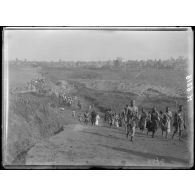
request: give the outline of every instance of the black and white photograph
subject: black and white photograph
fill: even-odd
[[[3,32],[3,134],[2,138],[3,148],[3,165],[6,169],[13,168],[26,169],[30,168],[69,169],[188,169],[192,167],[194,162],[194,128],[193,119],[194,115],[193,104],[193,30],[187,27],[44,27],[4,27]]]

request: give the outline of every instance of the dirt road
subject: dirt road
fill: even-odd
[[[172,141],[169,137],[168,141],[160,135],[160,132],[154,139],[144,133],[137,131],[134,142],[133,143],[127,140],[123,129],[110,128],[105,126],[88,126],[80,124],[71,125],[65,126],[63,131],[47,140],[41,142],[35,145],[28,153],[26,157],[26,165],[69,165],[106,166],[157,166],[165,167],[169,166],[176,167],[183,167],[187,165],[189,157],[187,146],[185,142],[179,142],[178,139]]]

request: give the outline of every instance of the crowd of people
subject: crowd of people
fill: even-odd
[[[46,84],[46,80],[42,78],[36,78],[38,79],[34,79],[27,83],[27,89],[33,91],[41,92],[42,89],[43,91],[43,89]]]
[[[140,129],[142,132],[147,129],[147,136],[150,131],[152,135],[153,138],[156,132],[160,127],[163,136],[165,132],[165,137],[168,138],[168,134],[170,134],[172,127],[173,129],[172,140],[177,132],[179,135],[179,140],[181,140],[181,135],[183,130],[186,129],[186,120],[182,105],[180,105],[178,111],[173,114],[169,107],[166,107],[165,112],[162,111],[158,112],[155,106],[148,112],[143,108],[142,108],[140,113],[138,112],[138,108],[135,104],[135,100],[132,100],[130,104],[125,106],[121,113],[118,114],[112,111],[111,109],[105,113],[105,120],[110,126],[114,126],[119,127],[124,126],[125,128],[127,139],[130,136],[132,142],[134,137],[136,129]]]
[[[100,115],[93,109],[92,111],[90,109],[86,110],[82,115],[82,113],[78,114],[78,118],[79,122],[82,122],[87,125],[91,122],[91,125],[94,126],[98,126],[100,123]],[[73,119],[74,118],[76,118],[76,113],[74,109],[72,112]]]
[[[62,104],[67,106],[71,106],[75,99],[75,96],[71,96],[71,95],[65,93],[61,93],[60,95],[59,93],[59,98]]]
[[[115,112],[110,109],[106,111],[104,117],[101,118],[104,119],[104,123],[107,123],[111,127],[124,127],[126,134],[128,140],[130,136],[130,140],[133,141],[135,134],[136,130],[138,129],[143,132],[146,130],[147,134],[152,133],[153,138],[158,129],[161,129],[162,136],[168,137],[172,129],[172,140],[177,133],[181,141],[182,131],[186,129],[186,119],[185,114],[183,110],[183,106],[181,104],[177,111],[173,114],[169,107],[166,107],[165,111],[157,111],[156,107],[154,107],[148,112],[142,107],[139,113],[138,108],[135,104],[135,100],[131,100],[130,105],[126,105],[123,110],[119,113]],[[90,108],[82,114],[82,112],[78,117],[79,121],[87,125],[91,122],[91,125],[100,125],[100,116],[90,105]],[[77,117],[75,111],[73,111],[73,118]]]

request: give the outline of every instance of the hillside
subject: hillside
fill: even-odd
[[[111,108],[117,112],[120,112],[124,105],[129,103],[130,99],[135,99],[140,110],[143,105],[148,111],[155,105],[158,110],[164,110],[168,105],[174,112],[178,104],[183,104],[186,112],[187,110],[187,105],[184,94],[178,91],[185,91],[185,72],[180,71],[154,70],[130,70],[126,71],[104,70],[100,69],[94,70],[82,68],[42,67],[33,67],[10,68],[10,74],[12,78],[9,83],[11,92],[10,95],[9,121],[6,152],[7,150],[7,164],[21,165],[25,164],[32,165],[76,165],[99,166],[103,165],[107,166],[111,165],[124,166],[142,166],[151,165],[164,167],[171,166],[182,167],[189,166],[190,155],[188,145],[190,135],[189,126],[182,142],[174,141],[164,139],[159,131],[154,139],[138,130],[136,134],[134,143],[130,143],[125,137],[124,128],[109,128],[102,121],[99,127],[86,126],[82,123],[72,117],[72,111],[76,109],[77,117],[90,107],[88,105],[94,105],[102,118],[106,109]],[[48,92],[44,94],[28,91],[24,93],[22,92],[28,82],[33,79],[43,78],[46,84]],[[77,97],[72,106],[64,106],[59,99],[60,90],[65,90],[67,94],[73,97]],[[79,110],[76,102],[79,98],[82,104],[82,109]],[[188,121],[192,119],[188,115]]]
[[[141,96],[146,90],[151,88],[167,95],[180,97],[184,97],[186,94],[186,80],[187,72],[182,70],[172,69],[174,70],[164,69],[131,69],[131,68],[124,70],[123,69],[115,71],[116,70],[106,70],[98,69],[94,70],[82,68],[59,68],[43,67],[41,72],[51,79],[54,80],[62,79],[65,80],[72,80],[77,81],[81,83],[84,83],[86,87],[93,89],[111,91],[115,91],[135,93]]]

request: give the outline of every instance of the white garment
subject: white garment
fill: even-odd
[[[97,125],[98,127],[100,116],[98,114],[96,117],[95,125]]]
[[[119,127],[119,124],[118,119],[115,123],[115,126],[118,127]]]
[[[167,128],[167,132],[170,133],[171,131],[171,123],[170,125],[171,121],[168,121]]]
[[[172,115],[171,111],[167,112],[165,114],[167,117],[167,132],[170,133],[171,131],[171,121]]]
[[[76,112],[74,111],[72,111],[72,115],[75,119],[76,115]]]

